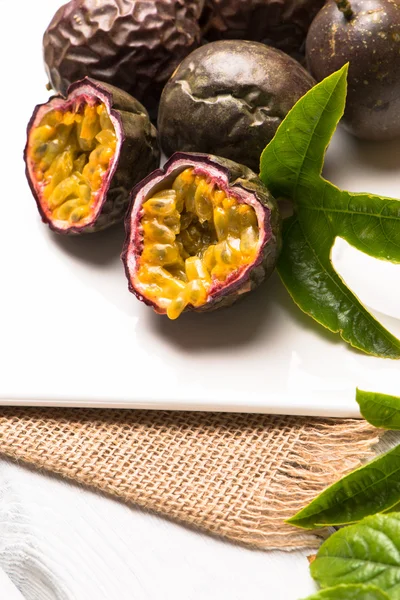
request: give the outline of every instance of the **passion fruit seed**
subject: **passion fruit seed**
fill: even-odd
[[[171,188],[160,191],[144,202],[141,229],[143,237],[143,249],[139,260],[138,279],[144,295],[165,309],[169,318],[176,319],[188,305],[199,307],[206,302],[209,289],[215,280],[224,282],[232,275],[253,262],[257,252],[259,241],[259,229],[255,210],[250,206],[225,193],[203,175],[196,175],[193,168],[187,168],[174,179]]]
[[[28,141],[33,170],[36,178],[41,184],[45,210],[53,220],[63,221],[72,224],[82,222],[89,217],[95,201],[116,151],[116,135],[114,127],[107,113],[106,106],[99,101],[89,105],[80,97],[67,111],[51,110],[45,114],[38,126],[31,129]]]

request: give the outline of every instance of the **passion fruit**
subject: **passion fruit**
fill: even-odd
[[[66,97],[54,96],[46,103],[35,108],[27,129],[27,141],[24,153],[27,178],[43,221],[58,233],[77,234],[102,230],[123,219],[129,203],[129,194],[135,184],[158,166],[160,155],[155,127],[151,124],[146,109],[127,93],[112,86],[86,78],[71,85]]]
[[[246,167],[220,157],[196,153],[176,153],[163,167],[148,176],[133,189],[131,209],[126,218],[126,239],[122,256],[130,290],[140,300],[153,307],[155,311],[175,320],[184,310],[204,312],[229,305],[252,290],[271,274],[276,264],[281,245],[281,221],[275,200],[264,185],[253,172]]]
[[[161,146],[167,157],[178,151],[212,153],[246,165],[258,173],[260,156],[265,146],[273,137],[279,125],[292,107],[316,82],[297,61],[280,51],[257,42],[234,40],[223,40],[208,44],[196,50],[186,57],[165,86],[159,106],[158,125]]]
[[[304,55],[304,44],[308,29],[314,17],[322,7],[325,0],[206,0],[205,6],[202,17],[202,32],[205,39],[209,41],[215,41],[221,39],[242,39],[262,42],[277,48],[297,58]]]
[[[204,0],[71,0],[57,11],[45,32],[43,40],[44,60],[49,80],[54,90],[64,94],[71,83],[87,76],[106,82],[125,90],[144,104],[151,111],[157,105],[163,86],[183,58],[199,45],[201,36],[198,20],[204,5]]]
[[[346,128],[358,138],[370,140],[384,141],[400,136],[400,2],[396,0],[329,0],[311,24],[306,43],[306,54],[309,70],[318,81],[323,79],[349,61],[348,90],[343,122]]]

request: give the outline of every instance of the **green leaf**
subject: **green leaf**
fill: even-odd
[[[284,226],[284,240],[283,249],[278,265],[278,271],[293,300],[304,311],[325,327],[336,333],[352,346],[372,355],[400,359],[400,341],[387,331],[360,302],[334,270],[331,260],[332,247],[337,237],[341,237],[358,249],[379,259],[400,263],[400,201],[375,195],[342,191],[321,176],[326,149],[343,113],[345,103],[347,65],[311,89],[293,108],[281,124],[274,138],[261,155],[261,178],[274,195],[290,197],[294,202],[295,214]]]
[[[378,588],[372,585],[359,585],[351,584],[347,585],[344,584],[322,590],[317,593],[303,600],[390,600],[389,596],[384,592]]]
[[[325,152],[344,110],[347,86],[346,82],[348,67],[346,64],[342,69],[331,75],[315,86],[297,102],[280,125],[274,138],[263,151],[260,161],[260,177],[268,186],[273,194],[277,196],[285,195],[293,198],[297,193],[297,188],[301,185],[307,189],[309,183],[318,180],[322,171]]]
[[[368,422],[377,427],[392,430],[400,430],[400,397],[365,391],[357,389],[356,394],[356,399],[360,407],[360,411],[362,415]]]
[[[335,533],[323,543],[310,567],[312,577],[324,588],[342,584],[371,584],[387,592],[391,600],[400,600],[400,514],[396,513],[374,515],[367,518],[358,524],[343,528]]]
[[[400,358],[400,342],[382,326],[359,302],[352,292],[348,289],[334,270],[329,258],[330,250],[330,243],[324,245],[324,240],[330,240],[324,222],[319,219],[314,222],[323,237],[318,252],[305,232],[297,214],[284,222],[283,235],[283,245],[278,268],[279,274],[285,286],[295,302],[307,314],[332,331],[340,334],[344,340],[360,350],[373,349],[376,355],[391,358]]]
[[[287,522],[298,527],[306,529],[313,529],[319,527],[344,525],[354,523],[369,515],[390,510],[400,502],[400,445],[349,474],[326,489],[308,505],[291,518]]]

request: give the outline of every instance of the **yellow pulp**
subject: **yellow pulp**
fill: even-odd
[[[40,183],[42,208],[53,220],[60,220],[69,225],[82,224],[91,212],[97,195],[116,148],[116,136],[114,127],[107,113],[105,105],[100,103],[92,105],[81,103],[76,108],[65,112],[53,110],[46,113],[39,125],[31,130],[29,139],[30,157],[36,181]]]
[[[166,310],[169,318],[176,319],[189,304],[197,308],[206,302],[209,289],[214,283],[226,281],[228,277],[253,261],[257,252],[259,233],[257,217],[254,209],[230,196],[210,182],[202,175],[195,175],[193,168],[188,168],[179,174],[174,181],[171,188],[159,192],[143,203],[143,215],[141,221],[143,237],[143,250],[139,260],[138,278],[144,295]]]

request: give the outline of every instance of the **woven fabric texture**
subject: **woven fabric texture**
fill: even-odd
[[[284,520],[296,512],[325,487],[372,456],[372,447],[378,440],[378,431],[362,420],[332,419],[238,414],[117,410],[10,408],[0,409],[0,453],[63,476],[181,522],[240,543],[263,549],[315,548],[326,534],[323,530],[308,533],[284,524]]]

